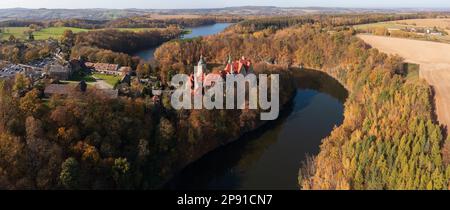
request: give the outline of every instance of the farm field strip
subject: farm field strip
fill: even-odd
[[[90,29],[86,29],[70,27],[49,27],[33,33],[35,40],[43,40],[51,38],[55,38],[56,39],[62,36],[65,30],[72,30],[72,32],[77,33],[83,32],[90,31]],[[3,33],[0,33],[0,40],[7,40],[12,34],[15,38],[20,39],[25,39],[29,38],[23,33],[28,30],[29,30],[29,27],[6,27],[2,28],[0,27],[1,30],[3,30]],[[127,31],[138,32],[150,30],[160,30],[160,28],[110,28],[122,31]],[[94,29],[97,30],[105,30],[103,29]]]
[[[361,29],[365,29],[369,27],[382,27],[395,28],[399,29],[409,27],[409,28],[414,27],[430,27],[428,28],[436,27],[449,31],[450,31],[450,18],[445,18],[447,19],[441,18],[443,19],[413,19],[403,20],[391,21],[374,23],[358,25],[355,25],[354,28]]]
[[[402,20],[382,22],[366,24],[356,25],[352,27],[358,30],[367,30],[371,28],[385,28],[389,30],[399,30],[415,28],[432,28],[437,27],[439,30],[447,32],[447,35],[438,36],[434,35],[428,35],[428,38],[432,37],[432,40],[426,39],[425,35],[423,40],[427,41],[437,41],[446,43],[450,43],[450,18],[441,18],[439,19],[414,19]],[[421,40],[423,39],[418,39]]]
[[[39,31],[34,32],[33,34],[35,39],[38,40],[43,40],[47,39],[51,37],[54,38],[58,38],[63,35],[64,31],[67,30],[71,30],[75,33],[83,32],[89,30],[85,29],[69,27],[48,27],[50,28],[45,28]],[[0,29],[4,31],[2,32],[4,33],[0,33],[0,39],[4,40],[8,39],[11,35],[18,39],[27,39],[27,38],[24,32],[30,29],[28,28],[30,27],[5,27]]]
[[[388,37],[368,35],[358,35],[358,37],[379,50],[388,54],[396,54],[406,59],[407,62],[416,63],[420,65],[420,77],[424,79],[435,89],[436,113],[438,117],[438,121],[442,124],[450,128],[450,58],[449,54],[450,50],[450,44],[423,41]]]
[[[450,18],[442,18],[440,19],[410,19],[406,20],[392,21],[392,22],[404,24],[412,25],[414,26],[415,25],[419,27],[434,27],[434,26],[445,29],[450,30]]]
[[[413,27],[409,25],[400,24],[395,22],[377,22],[379,23],[374,23],[358,25],[352,26],[356,29],[367,29],[373,27],[381,27],[397,29],[403,29],[409,27]]]

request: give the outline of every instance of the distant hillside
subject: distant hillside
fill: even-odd
[[[74,19],[105,20],[110,20],[120,18],[152,14],[164,14],[169,15],[190,14],[213,15],[249,15],[247,16],[261,15],[278,16],[310,14],[315,14],[332,13],[337,14],[360,13],[389,12],[410,12],[433,11],[450,11],[450,8],[432,9],[375,9],[353,8],[339,8],[317,7],[291,7],[287,8],[268,6],[244,6],[240,7],[233,7],[202,9],[26,9],[22,8],[0,9],[0,21],[21,19],[34,20]]]
[[[148,14],[148,12],[136,10],[123,10],[101,9],[34,9],[15,8],[11,9],[0,9],[0,21],[9,20],[19,19],[36,20],[43,20],[66,19],[79,19],[102,20],[108,20],[126,17]]]

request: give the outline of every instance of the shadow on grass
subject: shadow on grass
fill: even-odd
[[[86,82],[96,82],[96,79],[90,74],[83,73],[79,72],[75,73],[69,78],[69,81],[80,81],[84,80]]]

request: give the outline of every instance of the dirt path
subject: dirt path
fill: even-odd
[[[426,80],[435,90],[436,109],[436,113],[438,117],[438,121],[443,125],[450,127],[450,44],[405,39],[368,35],[359,35],[357,36],[369,44],[383,52],[390,54],[397,54],[402,57],[408,62],[420,64],[420,77]]]
[[[99,89],[113,89],[113,86],[112,86],[103,80],[98,80],[95,82],[95,86]]]
[[[97,87],[95,88],[102,89],[113,89],[113,86],[109,84],[105,81],[101,79],[94,77],[95,80],[96,78],[96,82],[93,84]]]

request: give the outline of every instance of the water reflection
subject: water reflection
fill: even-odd
[[[250,190],[275,189],[298,189],[297,182],[297,176],[301,163],[306,154],[317,154],[322,139],[329,135],[334,126],[343,123],[343,103],[348,94],[336,80],[321,72],[309,70],[299,71],[294,74],[298,87],[297,93],[292,101],[282,113],[279,119],[245,136],[240,140],[218,149],[208,154],[186,168],[170,182],[165,186],[170,189],[187,189],[191,190],[206,189],[245,189]]]
[[[187,29],[188,31],[189,29],[191,33],[184,35],[185,39],[198,37],[200,36],[204,36],[216,34],[223,31],[226,28],[230,25],[232,24],[229,23],[215,23],[217,24],[203,26],[188,28]],[[157,47],[152,47],[148,49],[137,52],[132,56],[137,56],[144,60],[145,60],[149,61],[154,59],[154,54],[156,50],[159,46],[155,46]]]

